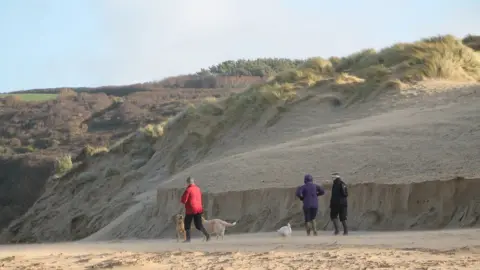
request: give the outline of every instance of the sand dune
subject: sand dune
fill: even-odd
[[[143,149],[150,146],[143,140],[134,138],[120,149],[90,160],[84,169],[72,173],[64,179],[49,182],[46,192],[26,214],[12,223],[2,236],[3,241],[55,241],[83,239],[102,240],[137,237],[173,237],[172,216],[182,210],[178,201],[179,191],[188,175],[193,175],[204,191],[207,216],[239,221],[233,232],[254,232],[269,231],[288,219],[297,228],[301,226],[300,202],[293,197],[293,188],[302,183],[303,173],[313,173],[318,182],[328,186],[322,180],[332,171],[340,171],[352,188],[351,225],[353,229],[395,230],[475,226],[479,219],[479,197],[472,191],[478,189],[478,169],[480,165],[480,137],[478,105],[480,101],[479,85],[447,84],[450,90],[438,90],[437,81],[410,89],[416,96],[404,97],[403,93],[381,95],[374,100],[345,108],[338,108],[312,98],[297,104],[281,114],[273,126],[264,126],[270,119],[268,112],[256,123],[242,130],[235,128],[225,130],[209,144],[203,144],[201,137],[183,137],[184,131],[175,131],[155,143],[155,154],[136,170],[130,165],[142,158]],[[322,213],[317,220],[322,227],[329,228],[325,207],[328,194],[321,199]],[[171,164],[185,168],[170,176]],[[175,140],[180,140],[182,147],[175,147]],[[117,174],[109,175],[111,168],[118,170]],[[192,128],[198,126],[199,122],[191,122]],[[468,180],[453,180],[458,176]]]
[[[99,269],[106,268],[129,269],[382,269],[480,269],[480,233],[479,229],[451,230],[445,229],[478,227],[480,223],[480,88],[480,55],[451,36],[431,38],[410,44],[398,44],[378,52],[367,50],[342,59],[336,64],[321,58],[311,58],[297,70],[289,70],[278,74],[261,86],[257,86],[218,102],[206,102],[197,107],[191,106],[168,121],[154,126],[155,136],[139,131],[101,153],[86,157],[66,174],[48,181],[45,192],[25,214],[11,223],[0,235],[1,243],[18,243],[76,241],[68,243],[0,246],[0,269]],[[349,224],[352,230],[349,236],[332,237],[327,208],[328,194],[320,198],[320,213],[316,220],[322,230],[321,236],[308,238],[297,230],[292,238],[280,239],[271,232],[289,222],[295,230],[302,226],[301,202],[294,197],[294,188],[303,183],[303,174],[309,173],[328,190],[330,183],[326,180],[332,171],[339,172],[350,187]],[[194,176],[204,193],[204,203],[207,217],[239,222],[229,230],[225,241],[200,242],[198,232],[194,232],[195,241],[188,245],[174,243],[173,215],[183,211],[179,199],[187,176]],[[427,232],[421,229],[442,229]]]
[[[61,177],[49,179],[44,193],[24,215],[12,222],[0,235],[0,243],[81,241],[69,244],[2,247],[2,267],[51,269],[55,267],[71,269],[119,268],[182,269],[190,266],[202,269],[276,269],[305,267],[311,269],[365,269],[386,268],[409,269],[478,269],[478,230],[359,234],[361,230],[378,231],[460,228],[477,227],[480,223],[480,170],[480,55],[452,36],[432,38],[409,44],[397,44],[377,52],[366,50],[341,59],[337,62],[312,57],[297,69],[278,73],[266,82],[217,102],[206,101],[198,106],[189,106],[181,113],[165,122],[150,126],[153,134],[140,130],[101,153],[77,159],[81,162]],[[297,229],[302,225],[301,202],[294,197],[294,188],[303,183],[303,174],[308,173],[328,189],[329,183],[324,181],[332,171],[339,172],[350,187],[349,223],[353,234],[342,239],[326,235],[315,238],[295,237],[283,240],[272,238],[271,234],[252,234],[259,232],[271,232],[289,222]],[[170,242],[174,236],[173,216],[183,210],[178,199],[187,176],[194,176],[203,191],[207,217],[239,222],[228,233],[251,233],[251,235],[228,235],[226,242],[199,243],[183,246]],[[327,215],[328,193],[320,199],[321,207],[317,222],[322,230],[331,230]],[[163,240],[103,243],[97,241],[160,238]]]

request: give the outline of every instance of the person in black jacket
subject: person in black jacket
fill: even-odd
[[[339,228],[338,219],[339,218],[342,224],[344,231],[344,235],[348,235],[348,229],[346,221],[347,219],[347,214],[348,202],[347,204],[348,190],[346,184],[343,182],[338,173],[333,173],[332,175],[333,183],[331,192],[330,207],[330,217],[334,226],[336,236],[339,232]]]

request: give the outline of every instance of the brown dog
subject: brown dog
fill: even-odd
[[[175,216],[176,226],[176,238],[178,243],[182,234],[183,234],[183,239],[186,240],[186,232],[184,226],[184,217],[182,214],[178,214]]]

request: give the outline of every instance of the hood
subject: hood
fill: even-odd
[[[313,178],[310,174],[306,174],[304,177],[304,181],[305,185],[306,183],[310,183],[313,182]]]
[[[340,177],[338,177],[332,182],[335,183],[343,183],[343,182]]]

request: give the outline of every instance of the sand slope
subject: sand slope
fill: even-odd
[[[293,199],[292,188],[302,183],[303,173],[312,173],[318,181],[328,177],[331,171],[340,171],[352,188],[351,224],[354,229],[397,229],[459,227],[475,226],[479,220],[478,195],[472,192],[477,186],[480,164],[480,88],[478,84],[456,84],[431,81],[397,92],[383,94],[370,100],[347,107],[334,107],[324,98],[325,92],[313,90],[307,91],[311,98],[287,107],[280,112],[268,111],[256,122],[248,124],[240,118],[233,127],[213,132],[209,126],[195,118],[188,122],[182,122],[178,129],[169,132],[152,146],[140,139],[126,143],[121,149],[90,160],[84,168],[49,184],[45,193],[25,215],[13,222],[0,238],[4,241],[53,241],[86,239],[97,240],[137,237],[173,237],[171,218],[182,209],[178,201],[179,191],[188,175],[193,175],[206,194],[207,215],[239,222],[235,232],[268,231],[288,220],[300,226],[300,201]],[[414,182],[449,180],[458,176],[471,180],[451,181],[438,185],[432,182],[416,185],[407,184]],[[359,185],[363,182],[400,184],[396,186]],[[318,222],[329,228],[324,215],[320,215]],[[144,155],[152,147],[155,152],[151,155]],[[323,208],[328,195],[322,199]]]
[[[262,233],[243,235],[227,235],[223,241],[213,240],[207,244],[198,238],[189,244],[177,243],[172,240],[132,240],[128,241],[67,243],[54,244],[5,246],[0,247],[0,269],[186,269],[387,269],[480,269],[480,230],[471,230],[428,231],[391,233],[378,233],[356,232],[348,236],[333,236],[329,233],[323,233],[316,237],[307,237],[301,232],[295,232],[290,239],[282,239],[271,233]]]

